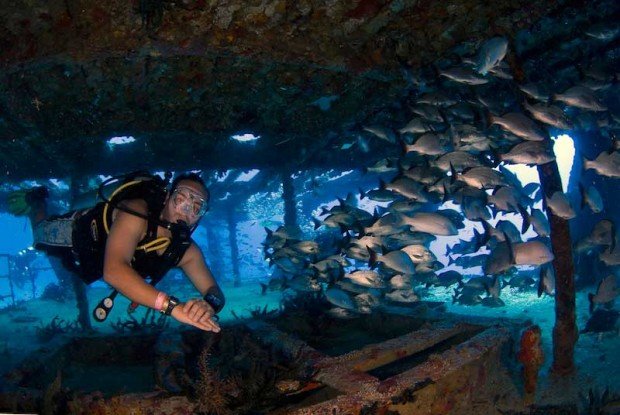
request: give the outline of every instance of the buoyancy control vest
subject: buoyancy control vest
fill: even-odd
[[[131,263],[132,268],[144,278],[149,278],[154,286],[171,268],[177,266],[192,241],[190,228],[181,224],[173,224],[160,220],[160,215],[164,206],[166,196],[167,180],[147,173],[133,173],[129,175],[109,179],[99,187],[99,196],[103,200],[92,208],[81,212],[74,225],[73,234],[73,250],[77,255],[81,280],[88,284],[102,278],[107,237],[112,223],[114,210],[118,209],[143,218],[147,220],[147,228],[146,235],[138,244]],[[147,214],[145,215],[123,206],[122,202],[133,199],[143,199],[147,205]],[[157,238],[158,225],[170,229],[173,238]],[[115,182],[121,183],[108,199],[104,194],[104,188]],[[163,255],[158,255],[156,251],[165,248]]]

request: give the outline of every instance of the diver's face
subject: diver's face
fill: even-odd
[[[191,227],[198,222],[208,209],[208,197],[204,188],[197,182],[186,180],[182,180],[168,196],[165,212],[167,217],[165,219],[173,223],[183,221]]]

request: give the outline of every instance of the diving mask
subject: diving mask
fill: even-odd
[[[171,196],[176,211],[182,214],[195,217],[202,217],[209,209],[208,201],[193,189],[185,186],[177,186],[174,190]]]

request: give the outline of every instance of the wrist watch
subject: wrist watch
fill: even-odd
[[[224,305],[224,301],[215,295],[211,293],[207,293],[203,298],[213,309],[215,313],[217,313],[222,309]]]
[[[180,302],[179,299],[173,296],[169,296],[168,303],[168,304],[164,312],[164,314],[170,316],[173,310],[179,303]]]

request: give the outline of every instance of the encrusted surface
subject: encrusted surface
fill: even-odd
[[[510,36],[557,9],[556,2],[499,1],[488,3],[465,0],[438,2],[410,0],[361,0],[357,1],[323,0],[285,1],[187,0],[176,2],[147,0],[94,2],[83,0],[40,2],[23,0],[4,2],[0,10],[0,166],[10,181],[22,178],[108,173],[148,167],[153,169],[248,167],[272,167],[277,160],[289,160],[297,166],[350,167],[364,165],[376,152],[332,152],[336,137],[355,137],[361,123],[376,122],[386,118],[398,123],[405,121],[398,103],[407,96],[407,78],[403,76],[402,67],[416,68],[436,60],[456,45],[466,41],[473,44],[494,34]],[[250,150],[230,142],[229,136],[239,131],[259,133],[263,140]],[[105,141],[115,135],[134,135],[139,142],[113,154],[106,148]]]

